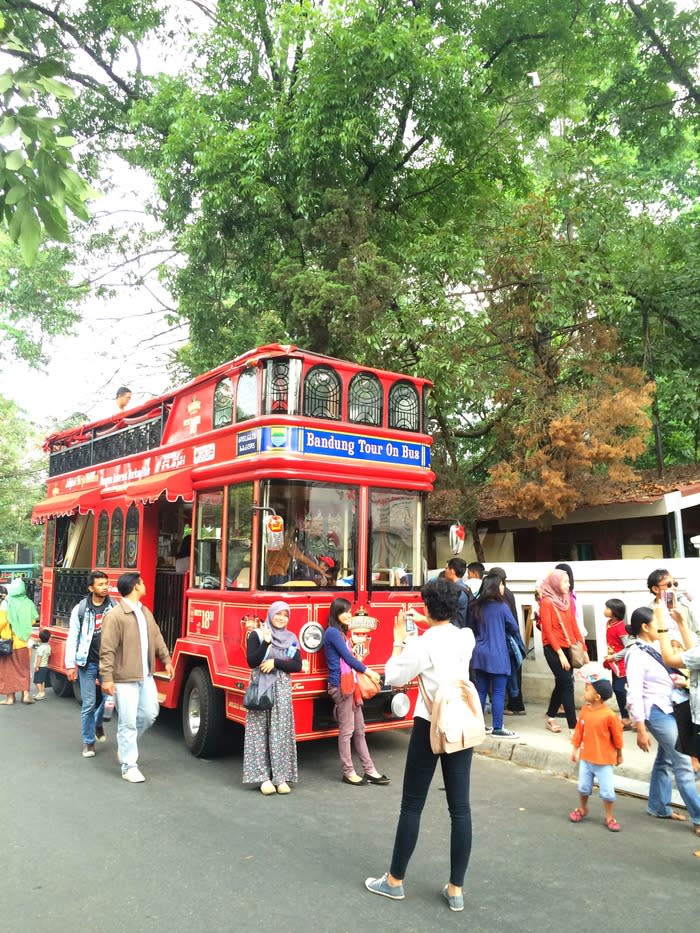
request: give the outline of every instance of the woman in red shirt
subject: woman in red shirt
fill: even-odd
[[[569,597],[570,579],[564,570],[554,570],[543,580],[538,589],[540,596],[539,613],[545,657],[555,679],[555,684],[551,696],[546,716],[546,728],[556,734],[561,730],[555,718],[558,708],[563,705],[569,729],[574,730],[577,720],[574,699],[574,688],[571,664],[570,646],[581,639],[573,605]]]

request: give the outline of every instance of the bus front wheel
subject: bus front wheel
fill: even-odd
[[[206,668],[196,667],[189,673],[184,692],[182,710],[183,732],[186,746],[195,757],[213,757],[219,750],[224,719],[223,694],[213,686]]]
[[[56,695],[63,698],[74,696],[73,685],[63,673],[52,670],[50,672],[50,681],[52,689]]]

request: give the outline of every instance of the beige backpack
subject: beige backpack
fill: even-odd
[[[420,676],[418,679],[421,695],[431,717],[430,737],[433,754],[450,753],[474,747],[482,743],[485,737],[485,727],[483,713],[477,691],[470,680],[458,679],[440,686],[432,703],[429,699]]]

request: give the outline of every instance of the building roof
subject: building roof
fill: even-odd
[[[607,477],[593,477],[580,488],[581,500],[571,517],[581,510],[614,505],[644,505],[656,502],[670,493],[678,492],[684,498],[700,494],[700,464],[666,467],[663,477],[659,477],[656,470],[637,470],[637,478],[627,482],[611,482]],[[486,484],[478,492],[478,515],[480,521],[486,521],[514,517],[511,510],[500,504],[493,486]],[[565,523],[567,519],[561,520],[557,523]]]

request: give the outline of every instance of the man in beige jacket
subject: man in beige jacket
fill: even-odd
[[[159,628],[150,610],[141,604],[146,588],[138,571],[123,573],[117,581],[117,588],[122,598],[121,602],[106,615],[103,623],[100,653],[100,669],[103,693],[115,696],[118,713],[117,743],[122,778],[131,783],[142,783],[145,779],[138,767],[138,749],[137,740],[156,720],[159,710],[159,703],[153,673],[156,653],[162,662],[169,677],[175,675],[170,655]]]

